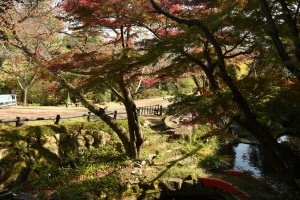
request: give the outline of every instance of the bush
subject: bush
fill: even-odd
[[[166,83],[161,84],[160,86],[161,90],[167,92],[168,95],[185,94],[189,94],[193,92],[195,87],[196,87],[194,82],[192,78],[185,78],[183,79],[179,79],[177,82],[173,81]]]
[[[159,97],[163,95],[161,90],[157,88],[150,88],[148,89],[143,91],[137,95],[137,98],[140,99],[147,99],[152,98]]]

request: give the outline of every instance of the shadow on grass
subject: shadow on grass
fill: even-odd
[[[149,182],[148,187],[150,187],[158,180],[167,172],[179,162],[197,153],[202,147],[202,145],[199,145],[191,151],[183,156],[173,161],[169,162],[169,163],[164,170],[163,170],[153,179]],[[141,195],[140,195],[138,199],[141,200],[145,198],[146,196],[146,190],[144,190]],[[147,187],[146,189],[148,189]]]
[[[55,191],[50,195],[50,199],[63,200],[80,200],[91,199],[108,198],[112,198],[121,199],[121,195],[123,189],[120,183],[120,179],[118,175],[117,176],[114,170],[108,174],[100,178],[96,178],[84,180],[79,180],[81,175],[77,173],[74,177],[64,177],[66,178],[64,182],[57,185],[56,184]],[[40,193],[38,196],[42,199],[41,197],[47,194]],[[54,176],[53,179],[57,179]]]

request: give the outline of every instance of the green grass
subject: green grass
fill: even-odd
[[[62,166],[54,166],[48,162],[43,162],[31,163],[30,170],[27,180],[20,183],[14,186],[14,191],[21,191],[36,195],[42,200],[48,200],[51,196],[59,200],[81,200],[95,197],[93,198],[123,199],[126,195],[130,196],[140,192],[139,189],[129,188],[128,183],[137,180],[142,184],[153,184],[158,181],[170,177],[186,178],[189,174],[202,177],[218,177],[242,186],[246,191],[255,190],[255,184],[251,183],[247,180],[235,178],[223,175],[208,173],[207,170],[215,167],[219,160],[218,151],[221,146],[228,141],[219,137],[214,136],[205,141],[198,139],[207,133],[212,128],[207,126],[199,126],[196,130],[194,138],[191,143],[187,142],[182,139],[169,141],[168,135],[152,130],[148,127],[142,127],[146,140],[143,145],[141,154],[138,160],[131,159],[122,153],[118,152],[115,147],[115,142],[119,141],[115,135],[110,144],[99,148],[85,148],[81,155],[70,155],[64,159]],[[65,133],[69,131],[82,129],[93,130],[101,130],[113,133],[104,123],[98,122],[76,122],[63,123],[59,125],[33,126],[26,126],[18,128],[11,127],[10,129],[0,130],[0,138],[4,141],[20,142],[28,135],[33,133],[38,134],[54,135],[56,133]],[[137,162],[140,163],[145,160],[142,170],[142,174],[132,174]],[[25,145],[19,153],[31,151],[30,148]],[[118,122],[126,127],[126,120]],[[155,158],[151,158],[155,153]],[[258,187],[257,191],[262,191]],[[266,193],[265,189],[261,189]]]

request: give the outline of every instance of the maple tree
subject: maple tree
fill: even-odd
[[[297,22],[299,6],[293,6],[297,1],[269,1],[259,0],[251,2],[243,1],[224,2],[220,1],[170,1],[166,0],[156,1],[113,0],[109,1],[77,0],[66,0],[62,5],[68,16],[60,16],[71,24],[71,32],[66,32],[58,21],[50,28],[40,27],[43,32],[26,32],[26,28],[35,29],[30,20],[35,15],[39,20],[46,16],[39,16],[37,7],[46,1],[37,1],[33,4],[26,4],[24,15],[14,14],[15,19],[11,21],[1,18],[6,27],[1,29],[1,37],[5,44],[20,49],[36,65],[48,70],[68,91],[78,98],[89,110],[97,115],[115,131],[121,140],[127,154],[134,157],[138,157],[144,138],[140,128],[136,107],[133,98],[133,83],[142,83],[153,86],[160,78],[166,80],[192,76],[201,95],[183,95],[175,98],[175,104],[170,107],[170,111],[182,108],[179,112],[198,112],[197,119],[203,123],[208,122],[218,126],[225,126],[221,122],[234,121],[252,133],[259,142],[267,158],[277,172],[286,173],[291,177],[298,167],[297,155],[277,143],[269,127],[261,119],[266,118],[283,124],[288,122],[295,127],[295,121],[274,118],[277,112],[284,116],[295,115],[292,111],[288,113],[272,108],[277,103],[288,105],[297,94],[297,82],[286,79],[282,65],[298,78],[298,41]],[[88,92],[102,92],[106,89],[110,89],[126,107],[128,122],[128,132],[113,119],[106,114],[104,109],[93,104],[85,97]],[[156,76],[143,80],[145,66],[152,66],[158,72]],[[68,37],[54,34],[63,32],[71,38],[77,38],[67,44],[56,40]],[[206,77],[209,89],[200,86],[198,77]],[[275,54],[278,54],[282,63],[278,63]],[[256,3],[260,3],[261,10],[256,9]],[[53,17],[43,21],[54,22]],[[285,32],[282,27],[288,27],[289,33]],[[269,30],[271,38],[265,35]],[[272,13],[278,7],[280,11]],[[246,71],[242,73],[243,65]],[[288,97],[283,95],[288,91]],[[270,2],[274,3],[272,8]]]
[[[300,70],[299,66],[300,62],[300,44],[299,27],[299,12],[300,6],[298,1],[287,1],[283,0],[271,1],[261,0],[257,2],[260,5],[262,14],[265,18],[265,23],[266,27],[262,27],[266,34],[270,36],[273,44],[280,59],[284,65],[289,71],[292,74],[300,81]]]
[[[62,6],[67,13],[67,18],[71,23],[72,35],[78,35],[85,34],[87,39],[80,48],[74,48],[69,52],[55,59],[51,60],[51,64],[50,70],[58,77],[60,81],[71,93],[76,95],[90,110],[97,115],[111,127],[117,134],[121,140],[127,154],[134,157],[138,157],[144,140],[138,117],[137,108],[133,99],[133,94],[137,89],[134,90],[133,83],[137,82],[141,83],[140,77],[144,72],[145,67],[151,63],[155,57],[147,54],[139,50],[138,39],[141,30],[139,29],[141,22],[145,16],[142,11],[141,6],[146,6],[140,1],[70,1],[64,1]],[[110,88],[111,91],[125,107],[127,115],[128,127],[128,133],[106,114],[104,109],[91,104],[83,97],[84,92],[89,91],[103,91]],[[98,42],[89,43],[88,40],[93,37],[98,37]],[[68,79],[66,75],[71,75],[73,80]]]
[[[28,89],[37,77],[37,76],[47,78],[45,75],[45,70],[35,61],[36,57],[46,60],[57,51],[61,44],[57,35],[53,34],[62,28],[62,23],[58,23],[53,14],[54,6],[52,1],[42,1],[39,0],[35,1],[14,1],[9,4],[10,8],[3,12],[0,22],[5,25],[1,27],[2,44],[4,55],[7,61],[5,72],[14,77],[22,91],[21,98],[24,105],[27,105],[27,101]]]
[[[16,81],[20,88],[22,92],[21,93],[21,100],[23,104],[23,105],[27,106],[28,89],[30,87],[37,77],[38,71],[36,67],[31,62],[31,60],[26,59],[26,57],[21,53],[23,52],[15,51],[13,53],[4,46],[2,46],[2,51],[5,50],[2,53],[2,56],[5,62],[4,63],[0,71],[2,73],[4,73],[11,77]]]
[[[234,14],[237,7],[243,8],[243,2],[233,2],[233,4],[217,2],[213,4],[204,3],[206,6],[198,6],[197,15],[194,15],[194,12],[184,12],[184,9],[179,9],[180,4],[175,4],[178,9],[172,9],[173,2],[169,1],[161,1],[160,5],[155,1],[151,0],[152,5],[156,11],[175,22],[186,26],[191,32],[204,38],[204,45],[206,56],[205,60],[194,57],[186,52],[182,53],[191,59],[200,66],[207,76],[211,76],[210,85],[215,81],[214,91],[214,95],[204,101],[203,107],[207,108],[207,104],[210,105],[209,102],[215,102],[211,105],[212,109],[221,107],[220,113],[225,114],[223,109],[230,107],[228,115],[233,114],[233,119],[253,134],[259,142],[267,158],[277,172],[286,173],[293,177],[297,166],[297,156],[291,153],[287,157],[285,148],[279,145],[269,130],[263,124],[259,122],[256,113],[253,111],[251,103],[244,93],[239,84],[234,80],[234,76],[229,71],[230,66],[228,61],[233,58],[251,53],[251,51],[244,50],[247,45],[247,38],[252,36],[248,34],[252,27],[248,25],[247,29],[237,29],[237,32],[231,31],[226,31],[226,29],[233,30],[233,24],[226,24],[226,16],[230,16],[230,14],[226,15],[231,10]],[[209,63],[214,63],[215,66],[212,71],[206,70]],[[225,89],[221,89],[220,84],[226,86],[227,94],[221,91]],[[229,103],[231,99],[235,103]],[[215,23],[211,23],[213,19]],[[255,26],[255,22],[251,25]],[[222,29],[222,22],[224,24]],[[203,99],[205,97],[198,97]],[[191,107],[195,109],[196,106]],[[223,18],[218,17],[223,16]],[[235,35],[231,33],[236,33]]]

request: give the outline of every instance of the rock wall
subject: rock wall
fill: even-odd
[[[44,132],[38,129],[27,129],[31,131],[26,134],[18,134],[18,132],[1,134],[0,147],[0,189],[6,188],[13,184],[26,179],[30,173],[31,166],[42,165],[53,165],[58,167],[67,164],[72,164],[72,159],[77,156],[83,153],[84,149],[92,147],[96,148],[100,148],[110,143],[111,139],[111,134],[103,131],[90,129],[69,130],[64,128],[61,129],[57,128],[50,132]]]

